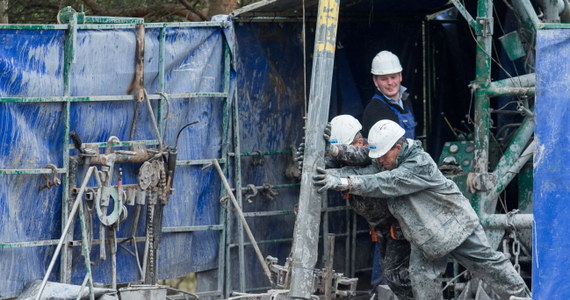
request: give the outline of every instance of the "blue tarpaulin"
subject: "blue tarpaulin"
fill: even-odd
[[[112,136],[128,142],[133,119],[134,100],[114,101],[113,96],[124,96],[133,80],[135,68],[136,29],[130,28],[102,30],[79,29],[77,33],[74,61],[71,65],[70,96],[109,96],[107,101],[92,101],[74,102],[70,104],[69,129],[78,133],[84,143],[105,142]],[[165,27],[164,60],[164,82],[162,91],[159,80],[159,28],[146,28],[144,63],[144,85],[148,93],[152,95],[160,91],[167,95],[181,93],[220,93],[230,88],[224,85],[224,35],[221,26],[198,27]],[[49,97],[64,96],[64,52],[65,30],[0,30],[0,97]],[[66,112],[64,103],[8,103],[4,101],[0,106],[0,169],[39,169],[50,163],[63,169],[65,155],[63,145],[70,142],[64,134]],[[0,175],[0,243],[4,244],[56,240],[61,237],[62,186],[38,190],[46,182],[42,175]],[[178,160],[196,160],[220,158],[222,146],[222,120],[225,100],[220,97],[170,98],[162,115],[162,125],[165,145],[173,145],[176,134],[182,126],[192,121],[200,122],[182,131],[178,144]],[[164,211],[163,226],[168,227],[200,225],[216,225],[220,223],[220,179],[214,168],[202,170],[202,165],[178,166],[174,183],[175,191]],[[161,239],[158,278],[174,278],[192,272],[216,268],[218,264],[219,231],[200,231],[189,233],[164,233]],[[0,298],[16,296],[27,281],[43,278],[55,249],[53,244],[48,246],[6,247],[0,250]],[[125,249],[134,250],[128,242],[125,248],[118,246],[117,277],[119,282],[138,281],[140,277],[134,256]],[[156,136],[145,103],[140,106],[134,140],[155,140]],[[110,283],[110,258],[103,262],[99,258],[99,248],[94,246],[91,255],[94,282]],[[84,263],[79,247],[75,247],[73,252],[72,283],[81,284],[85,274]],[[140,165],[124,166],[124,184],[136,183],[136,170]],[[132,216],[119,225],[118,237],[129,237],[133,220]],[[144,212],[138,225],[137,236],[144,236]],[[58,262],[49,279],[57,282],[60,269]],[[94,221],[94,238],[98,239],[98,221]],[[74,240],[81,239],[80,230],[77,224]],[[143,253],[144,243],[139,243],[139,253]],[[129,215],[133,216],[134,208],[129,206]],[[155,114],[159,108],[153,100]],[[70,155],[76,154],[77,150],[71,150]]]
[[[533,202],[535,223],[533,238],[533,299],[568,299],[570,295],[570,288],[568,284],[570,257],[567,252],[570,247],[570,218],[570,179],[568,175],[568,157],[570,157],[570,143],[568,132],[570,125],[568,98],[570,67],[564,60],[570,55],[570,30],[564,29],[542,30],[538,32],[536,47],[536,117],[535,138],[537,142],[537,152],[534,157],[534,198]]]

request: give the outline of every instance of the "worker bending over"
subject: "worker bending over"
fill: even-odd
[[[528,288],[511,263],[503,254],[492,249],[476,214],[469,202],[463,195],[455,183],[444,176],[428,153],[423,150],[420,142],[404,138],[405,130],[392,120],[381,120],[371,128],[368,138],[370,150],[369,155],[375,162],[367,167],[347,167],[339,169],[317,169],[317,174],[313,176],[314,185],[320,187],[319,192],[333,189],[367,197],[385,198],[390,211],[399,222],[404,235],[411,244],[410,265],[410,278],[415,299],[442,299],[441,277],[446,268],[448,255],[452,256],[475,276],[487,283],[502,298],[507,299],[511,296],[528,297]]]

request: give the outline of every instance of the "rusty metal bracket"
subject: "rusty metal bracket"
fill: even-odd
[[[48,174],[44,174],[44,177],[46,181],[46,184],[39,187],[40,191],[44,189],[49,189],[54,186],[58,186],[62,183],[58,177],[57,168],[54,164],[49,164],[43,167],[52,170],[52,176],[51,180]]]
[[[248,184],[247,187],[251,189],[252,193],[247,195],[246,194],[246,199],[248,203],[253,203],[252,197],[253,198],[258,195],[258,190],[254,184]]]
[[[264,196],[271,200],[275,200],[275,195],[276,197],[279,193],[275,190],[274,190],[272,185],[266,183],[261,186],[263,186],[263,190],[261,191]]]
[[[469,172],[467,178],[467,185],[471,193],[475,193],[481,191],[483,192],[491,190],[496,184],[497,180],[496,175],[492,173],[477,173]]]
[[[257,150],[252,152],[253,153],[251,163],[253,166],[257,166],[264,165],[265,163],[265,158],[261,151]]]

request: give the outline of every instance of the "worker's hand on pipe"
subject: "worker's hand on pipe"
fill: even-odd
[[[298,166],[299,172],[302,172],[304,156],[305,143],[300,143],[295,154],[295,159],[298,163]]]
[[[327,155],[335,157],[338,155],[339,150],[337,146],[330,142],[331,130],[331,124],[332,123],[328,122],[325,128],[323,133],[323,137],[326,143],[325,148],[325,155]]]
[[[348,178],[342,178],[331,174],[324,169],[318,167],[316,170],[317,174],[313,175],[313,186],[320,187],[317,192],[321,193],[329,189],[333,189],[339,191],[348,190],[350,187]]]
[[[331,131],[332,126],[330,122],[329,121],[324,129],[323,133],[323,137],[325,141],[325,142],[329,143],[330,141]]]

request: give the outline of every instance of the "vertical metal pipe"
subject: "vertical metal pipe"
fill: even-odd
[[[328,197],[325,192],[325,194],[323,194],[321,199],[322,203],[321,209],[322,213],[323,220],[322,221],[322,234],[323,256],[328,258],[329,254],[328,252],[330,248],[326,247],[328,241],[329,225],[329,220],[328,201]]]
[[[164,61],[165,51],[165,35],[166,27],[161,27],[158,38],[159,40],[159,48],[158,71],[158,90],[161,94],[165,92],[165,85],[164,81],[165,75],[165,65]],[[166,143],[166,134],[164,127],[165,126],[163,120],[164,102],[162,97],[158,100],[157,109],[157,116],[158,128],[159,132],[163,132],[162,139]]]
[[[333,291],[332,289],[334,269],[334,257],[335,235],[333,234],[326,234],[325,242],[323,245],[323,247],[329,250],[325,252],[324,260],[325,262],[325,273],[326,273],[324,286],[324,300],[328,300],[332,299],[332,295]]]
[[[346,231],[345,246],[345,262],[344,273],[350,274],[350,261],[351,251],[350,247],[351,235],[351,228],[350,217],[352,212],[353,212],[349,205],[347,200],[347,209],[345,212]]]
[[[352,249],[351,256],[351,263],[350,272],[349,270],[350,277],[354,277],[355,275],[356,263],[356,254],[357,234],[357,215],[353,210],[352,215],[352,221],[351,248]]]
[[[75,215],[78,209],[88,182],[95,168],[96,167],[90,167],[78,193],[68,218],[64,223],[64,227],[62,231],[62,235],[58,243],[54,252],[53,257],[49,265],[45,275],[43,279],[37,294],[35,298],[37,300],[41,299],[41,296],[46,285],[50,274],[54,266],[61,249],[63,245],[67,238],[68,231],[73,223]]]
[[[493,4],[492,0],[478,0],[478,15],[477,20],[481,26],[481,30],[476,39],[476,72],[474,85],[477,89],[475,93],[474,132],[475,147],[474,154],[474,167],[473,169],[475,173],[487,173],[489,156],[490,110],[489,111],[490,102],[489,97],[482,91],[478,88],[486,88],[490,85],[491,79],[492,31],[493,23],[492,18]],[[482,201],[485,197],[486,193],[480,191],[473,195],[473,202],[475,210],[479,213],[483,212],[484,208]]]
[[[225,283],[225,298],[229,297],[231,290],[231,284],[230,253],[229,245],[231,242],[230,236],[231,232],[231,214],[229,214],[227,208],[222,207],[220,210],[220,222],[225,222],[225,228],[220,233],[220,239],[218,259],[218,281],[217,288],[222,291]],[[229,132],[228,123],[229,111],[228,102],[229,95],[223,100],[222,131],[222,142],[221,157],[228,161],[228,130]],[[224,57],[223,92],[228,93],[230,89],[230,46],[224,38]],[[221,190],[221,194],[224,194],[224,188],[222,185]],[[226,171],[227,163],[223,167],[224,172]]]
[[[67,97],[63,106],[64,114],[64,128],[62,140],[62,146],[63,168],[67,171],[63,174],[62,187],[62,232],[64,227],[65,223],[69,216],[70,207],[69,190],[70,183],[69,180],[69,145],[70,119],[70,109],[71,103],[69,98]],[[68,28],[65,34],[64,51],[64,69],[63,73],[64,87],[64,96],[70,96],[71,94],[71,69],[75,59],[75,53],[77,30],[77,14],[73,14],[69,23]],[[72,253],[67,245],[62,249],[60,264],[60,272],[59,276],[61,282],[68,283],[71,281],[71,273]],[[65,238],[66,241],[73,239],[72,230]]]
[[[237,95],[233,100],[233,105],[234,111],[233,116],[234,126],[234,165],[235,171],[234,175],[235,179],[236,196],[239,207],[243,207],[243,197],[241,191],[242,182],[241,177],[240,130],[239,109]],[[239,218],[237,223],[238,241],[238,259],[240,275],[239,282],[241,292],[245,292],[245,279],[246,270],[244,248],[244,237],[243,224]]]
[[[322,138],[322,133],[328,119],[329,108],[337,30],[339,9],[339,0],[320,0],[319,3],[312,71],[307,124],[306,129],[306,143],[300,192],[299,207],[294,230],[294,239],[291,252],[292,263],[290,297],[295,298],[310,298],[312,292],[313,272],[317,259],[318,249],[320,214],[321,204],[318,200],[322,198],[312,184],[311,178],[315,172],[317,166],[324,167],[323,157],[325,144]]]
[[[90,243],[88,237],[89,233],[86,226],[86,219],[84,209],[84,205],[83,200],[79,200],[81,201],[79,208],[80,225],[82,234],[82,254],[84,257],[85,266],[86,270],[86,275],[85,279],[88,280],[89,286],[89,292],[90,300],[94,300],[94,290],[92,273],[91,269],[90,250]]]

